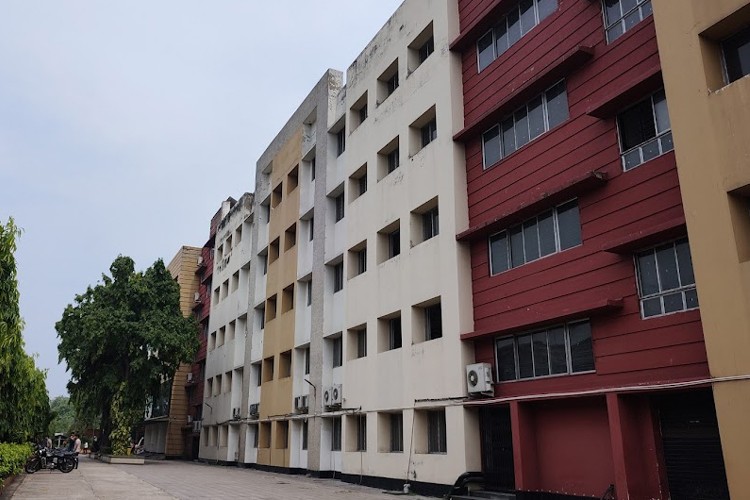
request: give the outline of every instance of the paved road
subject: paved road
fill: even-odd
[[[103,499],[110,500],[143,499],[153,500],[182,499],[186,500],[211,499],[284,500],[291,499],[330,500],[343,499],[380,500],[393,499],[393,495],[378,490],[331,480],[262,472],[254,470],[172,461],[150,461],[145,465],[111,465],[81,457],[79,469],[69,473],[40,471],[32,475],[25,475],[12,498],[16,500],[29,499]],[[409,496],[410,499],[425,499],[418,496]]]

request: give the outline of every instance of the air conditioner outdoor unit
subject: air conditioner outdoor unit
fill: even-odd
[[[295,411],[299,413],[306,413],[308,410],[308,395],[302,395],[300,396],[296,396],[294,402],[295,407]]]
[[[259,405],[258,403],[254,403],[249,405],[249,415],[252,417],[257,417],[259,414]]]
[[[198,256],[197,258],[197,262],[198,266],[202,265],[203,263],[203,256]]]
[[[241,417],[241,413],[240,408],[233,408],[232,414],[232,418],[235,420],[239,420]]]
[[[200,432],[202,427],[202,420],[196,420],[194,421],[193,422],[193,431],[196,432]]]
[[[193,422],[193,417],[190,415],[188,415],[187,418],[187,423],[190,424]]]
[[[191,372],[189,373],[187,373],[187,383],[192,383],[194,379],[193,373]]]
[[[201,301],[200,298],[200,292],[195,292],[194,295],[194,301],[195,303],[199,303]]]
[[[323,398],[324,406],[329,408],[334,407],[340,407],[343,401],[342,392],[342,386],[339,384],[328,387],[324,391]]]
[[[494,392],[492,380],[492,366],[488,363],[474,363],[466,366],[466,370],[467,390],[470,395],[494,395]]]

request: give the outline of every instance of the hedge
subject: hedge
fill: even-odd
[[[28,444],[18,444],[0,443],[0,489],[2,489],[4,479],[16,474],[22,472],[26,461],[32,452],[32,447]]]

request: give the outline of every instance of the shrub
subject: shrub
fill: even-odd
[[[32,447],[28,444],[18,444],[0,443],[0,489],[2,489],[3,481],[8,477],[19,473],[23,471],[24,464],[32,452]]]

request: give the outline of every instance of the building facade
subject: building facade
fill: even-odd
[[[714,381],[713,390],[729,489],[732,499],[750,498],[750,480],[746,473],[746,459],[750,454],[750,439],[746,427],[746,416],[750,411],[750,286],[750,171],[747,161],[750,151],[746,138],[750,123],[747,104],[750,100],[750,58],[750,4],[747,0],[695,1],[680,2],[678,9],[673,1],[653,1],[655,22],[666,92],[669,101],[680,185],[684,203],[710,371]]]
[[[254,207],[254,196],[246,192],[235,204],[229,199],[222,208],[225,212],[216,230],[210,303],[211,313],[209,318],[205,372],[206,379],[203,398],[201,442],[199,458],[228,463],[239,461],[240,443],[244,438],[241,428],[245,346],[248,335],[247,318],[247,307],[250,295],[249,285]]]
[[[187,454],[190,439],[186,432],[190,412],[189,395],[185,387],[185,381],[191,369],[191,365],[183,364],[177,370],[172,380],[164,381],[162,394],[149,406],[144,424],[144,450],[149,453],[162,455],[168,458],[189,458]],[[167,267],[168,271],[178,284],[180,289],[180,309],[184,316],[191,316],[195,294],[198,290],[199,283],[196,274],[201,249],[196,247],[183,246],[172,259]]]
[[[475,346],[477,360],[491,370],[493,395],[466,404],[479,410],[483,469],[489,489],[522,491],[537,497],[598,498],[610,491],[618,498],[729,498],[691,254],[694,240],[686,225],[671,124],[674,108],[671,91],[665,92],[650,0],[525,0],[519,1],[459,0],[460,31],[451,48],[462,56],[464,125],[453,137],[465,145],[470,229],[457,235],[471,250],[475,330],[461,337]],[[690,106],[682,101],[686,120]],[[675,52],[685,45],[674,40]]]

